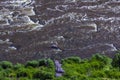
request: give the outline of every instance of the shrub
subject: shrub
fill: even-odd
[[[62,62],[63,63],[64,62],[71,63],[75,62],[73,63],[80,63],[81,61],[80,57],[68,57],[70,58],[63,59]]]
[[[38,59],[39,65],[40,66],[46,66],[46,61],[48,60],[44,59],[40,59],[39,61]]]
[[[103,69],[104,68],[104,64],[102,62],[98,61],[94,61],[90,63],[91,68],[96,69]]]
[[[19,68],[17,71],[17,77],[28,77],[28,73],[27,69],[23,68]]]
[[[3,69],[1,65],[0,67],[0,71],[4,70]]]
[[[98,54],[93,55],[90,61],[99,61],[105,65],[109,65],[111,63],[111,59],[108,57],[104,55],[100,54],[96,53]]]
[[[12,68],[13,66],[11,62],[6,61],[2,61],[0,64],[0,65],[3,69]]]
[[[49,72],[41,71],[36,71],[38,72],[34,73],[33,78],[39,79],[43,80],[50,79],[50,80],[54,78],[54,74],[53,74]]]
[[[2,71],[0,71],[0,80],[5,80],[3,78],[6,76],[3,74],[6,74]]]
[[[29,66],[34,67],[38,67],[39,66],[39,62],[35,60],[31,61],[28,61],[26,65],[24,66],[28,67]]]
[[[91,75],[91,77],[96,77],[94,78],[101,77],[103,78],[106,77],[106,73],[105,75],[104,71],[93,71]]]
[[[39,66],[45,66],[50,68],[54,68],[54,62],[50,59],[43,59],[39,60]]]
[[[82,74],[81,75],[75,76],[71,76],[70,80],[89,80],[87,76]]]
[[[63,77],[57,77],[52,80],[69,80],[67,78]]]
[[[13,78],[14,77],[15,78],[16,77],[16,73],[14,72],[10,73],[9,72],[9,77]]]
[[[0,80],[11,80],[9,78],[5,77],[1,79]]]
[[[10,68],[6,69],[4,71],[4,76],[9,77],[10,77],[10,74],[13,73],[13,70]]]
[[[21,69],[19,68],[24,68],[24,65],[19,63],[15,64],[17,65],[14,65],[13,69],[16,70]]]
[[[120,68],[120,51],[117,53],[116,53],[112,61],[112,65],[113,67],[117,67]]]
[[[51,59],[47,59],[47,67],[54,69],[55,67],[54,68],[54,63]]]
[[[25,77],[20,77],[19,80],[31,80]]]
[[[115,79],[120,79],[120,72],[116,70],[111,70],[109,71],[105,71],[106,74],[108,78],[115,78],[113,79],[117,78]]]

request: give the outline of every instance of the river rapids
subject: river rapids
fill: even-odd
[[[0,0],[0,60],[8,60],[16,63],[17,62],[25,62],[29,60],[44,58],[60,59],[63,58],[73,56],[79,56],[82,58],[86,58],[91,56],[92,54],[99,53],[113,57],[116,51],[120,50],[120,0]]]

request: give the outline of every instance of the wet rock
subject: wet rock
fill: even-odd
[[[53,43],[52,45],[51,43],[51,48],[54,49],[58,50],[59,48],[57,44]]]
[[[41,25],[38,24],[40,23],[35,23],[31,20],[29,16],[34,16],[35,14],[34,9],[33,11],[34,7],[30,4],[33,4],[33,1],[29,0],[11,0],[9,1],[5,0],[7,1],[2,1],[0,2],[4,4],[4,5],[3,9],[1,10],[0,11],[0,20],[1,18],[0,22],[3,26],[6,25],[13,27],[19,27],[21,26],[22,29],[19,31],[22,31],[23,29],[24,28],[22,26],[30,25],[33,27],[30,27],[28,26],[27,29],[25,28],[27,27],[24,27],[26,30],[29,29],[28,30],[28,31],[37,30],[38,29],[38,25],[41,29]],[[7,8],[9,6],[13,8],[9,9]],[[21,28],[17,29],[19,30]],[[23,5],[24,3],[24,7]],[[5,9],[4,7],[6,7]],[[9,5],[6,5],[7,4]]]
[[[13,46],[7,48],[10,50],[17,50],[17,48]]]
[[[9,25],[9,22],[6,20],[0,20],[0,24],[3,25]]]
[[[97,25],[94,23],[84,22],[86,23],[81,23],[79,28],[83,30],[81,31],[92,32],[97,32]]]
[[[53,61],[55,62],[56,72],[56,77],[58,77],[63,76],[61,75],[65,72],[64,71],[61,66],[60,62],[57,60]]]
[[[0,44],[11,44],[13,43],[8,40],[10,39],[5,39],[7,40],[0,40]]]
[[[36,14],[35,13],[33,9],[35,7],[24,7],[26,8],[21,8],[20,11],[20,13],[28,16],[32,16]]]

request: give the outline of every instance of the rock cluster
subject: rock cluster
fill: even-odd
[[[31,0],[7,0],[3,1],[0,1],[1,5],[2,5],[2,9],[0,11],[0,22],[1,26],[5,27],[7,26],[11,27],[15,27],[16,29],[16,31],[30,31],[39,27],[42,27],[42,25],[40,25],[37,23],[33,22],[30,18],[30,16],[36,15],[35,14],[35,13],[33,9],[35,8],[31,5],[35,2]]]

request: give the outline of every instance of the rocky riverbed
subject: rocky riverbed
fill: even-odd
[[[82,58],[89,57],[93,54],[98,53],[104,54],[109,56],[112,57],[117,50],[120,50],[120,0],[0,0],[0,60],[8,60],[16,63],[17,62],[24,62],[28,60],[44,58],[55,58],[60,59],[65,57],[74,56],[79,56]]]

